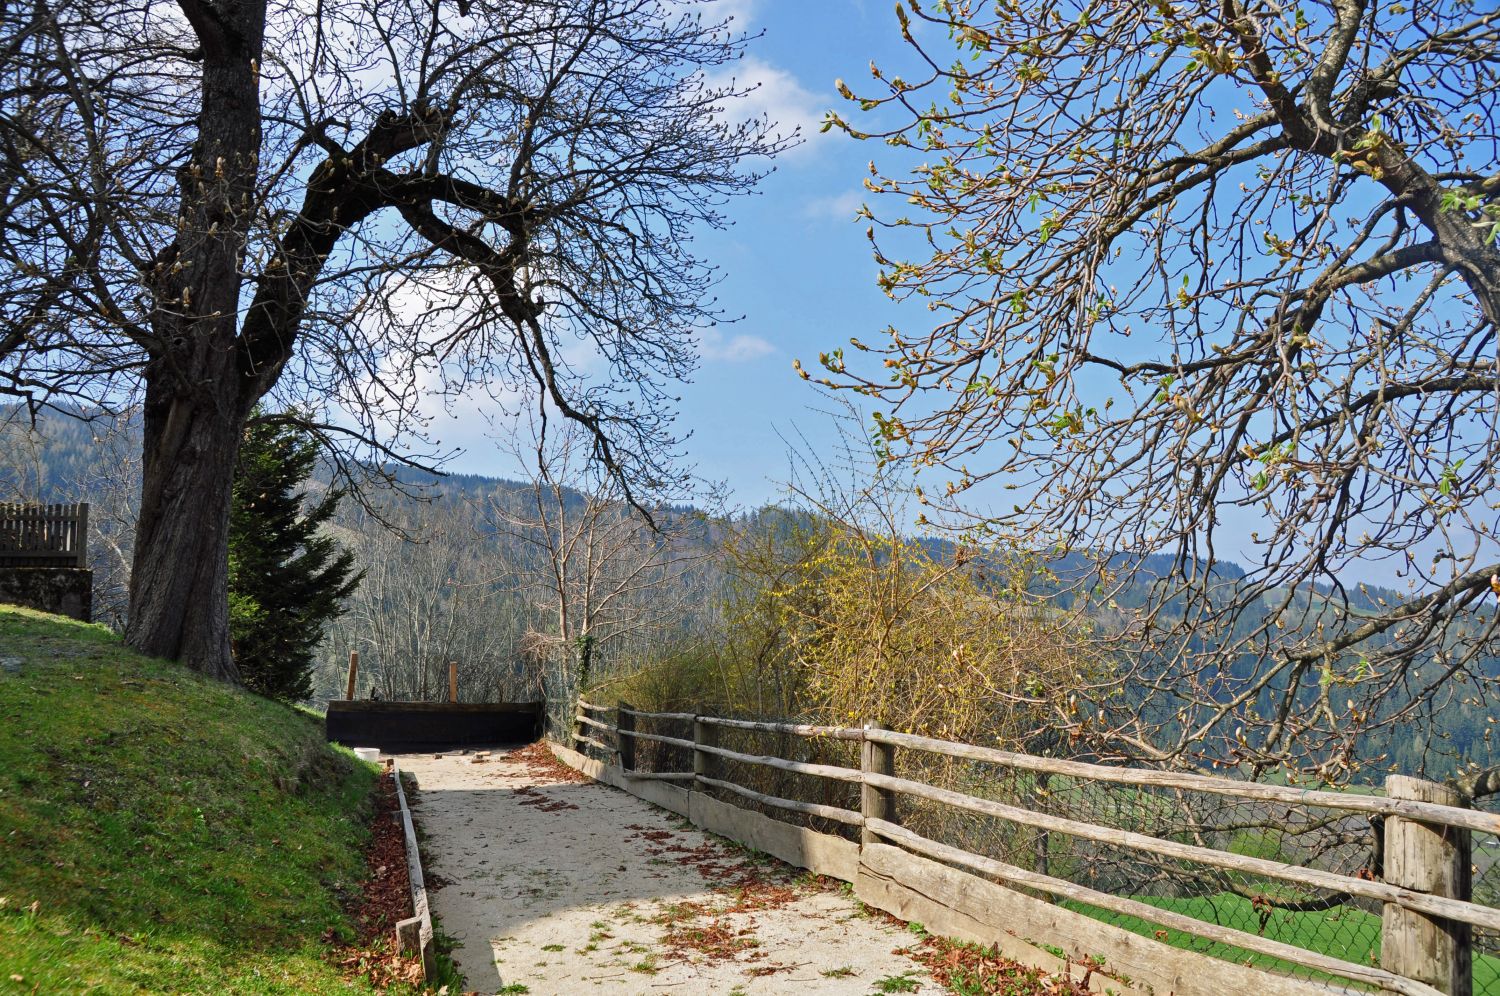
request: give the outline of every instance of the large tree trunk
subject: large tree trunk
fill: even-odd
[[[202,98],[192,159],[177,174],[181,194],[177,238],[159,253],[145,279],[153,295],[152,334],[145,377],[143,480],[130,598],[129,644],[145,653],[180,660],[213,677],[238,682],[229,640],[227,589],[227,539],[234,467],[243,427],[251,407],[274,379],[280,366],[252,363],[239,339],[244,246],[254,214],[261,136],[258,85],[266,0],[241,0],[209,6],[192,0],[180,4],[202,44]]]
[[[240,674],[232,658],[229,637],[227,591],[227,536],[234,467],[244,420],[237,404],[220,407],[212,399],[178,396],[154,384],[148,390],[144,430],[143,484],[132,573],[128,642],[143,653],[179,660],[212,677],[238,683]]]

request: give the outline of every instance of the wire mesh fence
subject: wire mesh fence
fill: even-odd
[[[1271,878],[1170,857],[912,799],[901,812],[901,824],[940,842],[1078,885],[1356,963],[1379,965],[1380,905],[1345,894],[1318,890]],[[901,776],[1046,815],[1218,851],[1351,875],[1371,875],[1379,829],[1363,816],[1147,786],[1124,785],[1007,769],[987,763],[925,757],[909,752],[896,760]],[[1327,978],[1321,973],[1268,956],[1071,900],[1062,900],[1063,906],[1172,945],[1302,978]]]
[[[1472,902],[1491,907],[1500,907],[1500,835],[1472,832],[1471,840]],[[1500,931],[1474,927],[1472,934],[1473,966],[1474,996],[1500,996]],[[1490,806],[1482,807],[1494,811],[1494,797],[1490,797]]]
[[[1289,881],[1260,869],[1252,872],[1098,839],[1084,828],[1101,828],[1301,869],[1312,869],[1372,882],[1383,881],[1383,816],[1310,804],[1267,801],[1173,787],[1116,783],[904,749],[895,751],[895,777],[1080,825],[1080,833],[979,812],[902,794],[896,822],[924,838],[1017,868],[1359,965],[1381,965],[1382,905],[1375,899]],[[1039,898],[1173,946],[1310,981],[1330,981],[1337,977],[1269,955],[1074,900],[1035,891]],[[775,797],[859,811],[861,786],[716,755],[709,759],[714,777]],[[741,754],[860,769],[860,742],[717,727],[711,732],[714,745]],[[1472,831],[1472,901],[1500,907],[1500,836]],[[1473,928],[1473,994],[1500,996],[1500,931]],[[700,785],[698,789],[775,819],[856,840],[859,829],[831,819],[792,812]],[[633,749],[636,769],[654,772],[691,772],[695,753],[690,746],[639,740]],[[692,720],[638,717],[634,724],[642,733],[691,741]]]

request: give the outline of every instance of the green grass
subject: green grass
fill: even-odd
[[[1302,913],[1275,910],[1269,918],[1262,936],[1344,960],[1369,965],[1379,964],[1381,916],[1345,906],[1336,910]],[[1064,906],[1147,937],[1155,937],[1173,946],[1192,950],[1241,963],[1285,973],[1322,978],[1329,976],[1235,946],[1200,939],[1176,930],[1167,930],[1136,917],[1118,914],[1075,902],[1064,902]],[[1209,922],[1257,933],[1260,918],[1249,900],[1231,892],[1192,898],[1135,897],[1138,901]],[[1500,991],[1500,958],[1475,954],[1473,970],[1474,992]]]
[[[325,745],[320,725],[294,709],[200,678],[180,666],[140,657],[103,628],[0,605],[0,648],[24,661],[21,675],[0,674],[0,898],[0,992],[370,993],[365,983],[346,984],[327,959],[329,941],[353,938],[339,897],[358,888],[375,769]]]

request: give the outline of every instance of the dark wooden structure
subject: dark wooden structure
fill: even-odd
[[[352,700],[329,701],[326,716],[326,739],[351,747],[377,747],[387,753],[409,752],[457,747],[532,742],[540,737],[544,712],[543,703],[442,703]]]
[[[4,502],[0,504],[0,603],[19,605],[88,622],[92,617],[92,572],[87,568],[88,504],[27,504]]]
[[[32,505],[15,503],[0,503],[0,565],[10,567],[87,568],[88,505],[84,503]]]

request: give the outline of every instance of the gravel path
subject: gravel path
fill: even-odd
[[[423,835],[423,860],[441,929],[459,942],[454,955],[472,990],[484,993],[576,994],[593,992],[631,994],[871,994],[881,981],[903,977],[919,985],[884,990],[946,993],[911,958],[892,953],[914,939],[880,914],[866,915],[851,895],[821,887],[787,866],[720,844],[675,816],[614,788],[591,782],[555,761],[541,744],[524,749],[462,754],[400,756],[399,766],[416,777],[414,815]]]

